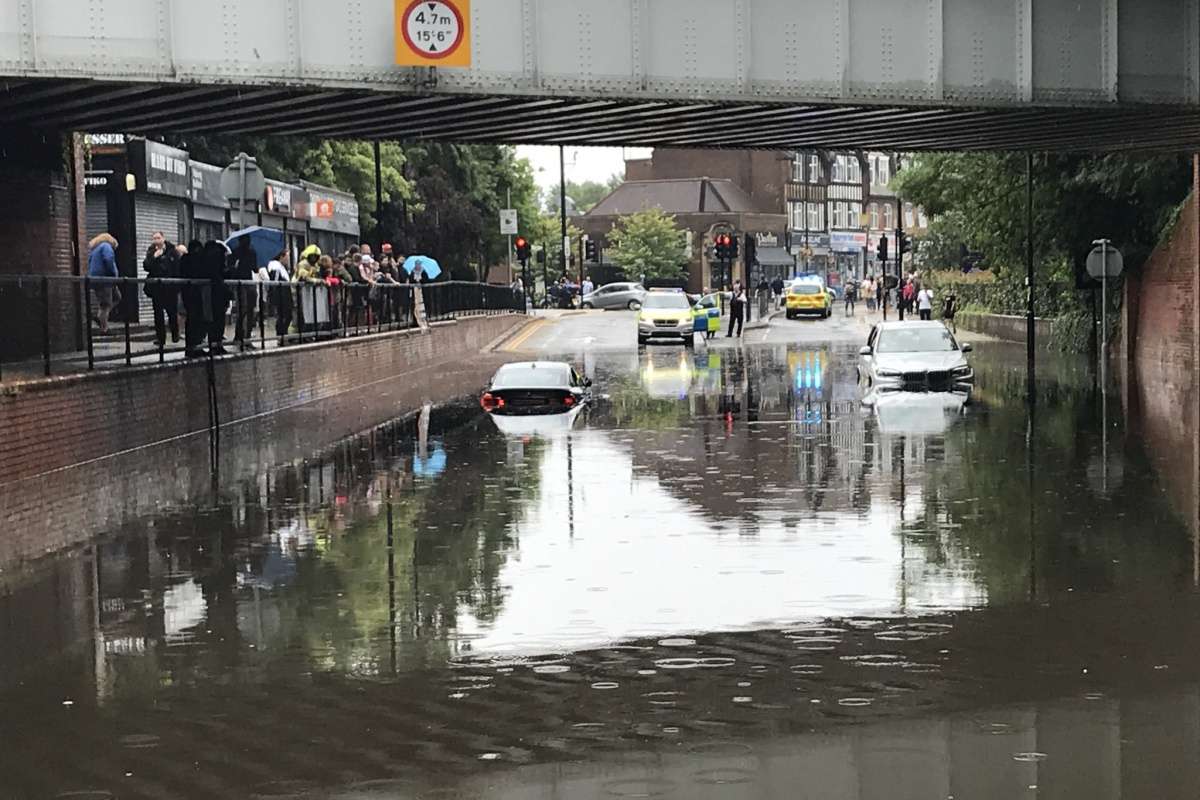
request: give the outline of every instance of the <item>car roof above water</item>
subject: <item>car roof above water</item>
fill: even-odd
[[[880,332],[884,332],[893,330],[918,329],[945,329],[945,325],[941,322],[937,321],[905,321],[883,322],[877,324],[876,327]]]
[[[544,387],[553,384],[567,385],[570,381],[571,365],[564,362],[539,361],[541,362],[514,362],[500,367],[493,378],[493,387],[506,387],[520,388],[528,384]],[[539,379],[531,381],[535,376]]]

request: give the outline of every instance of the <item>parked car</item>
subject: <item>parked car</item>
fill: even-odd
[[[570,364],[559,362],[524,362],[504,365],[497,371],[480,401],[482,409],[489,414],[514,416],[565,413],[575,410],[589,400],[591,381],[580,376]]]
[[[582,298],[582,308],[589,309],[625,309],[637,311],[642,307],[647,290],[640,283],[613,283],[604,286],[587,295]]]
[[[965,356],[972,351],[971,344],[960,344],[942,322],[909,322],[882,322],[872,329],[867,345],[861,349],[858,367],[859,377],[871,388],[899,391],[971,392],[974,382],[974,373]]]

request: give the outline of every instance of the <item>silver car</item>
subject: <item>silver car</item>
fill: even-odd
[[[581,307],[585,309],[619,309],[638,310],[642,307],[647,290],[639,283],[613,283],[604,286],[587,295],[582,298]]]
[[[969,344],[959,345],[953,334],[941,322],[890,322],[878,324],[872,329],[867,345],[861,349],[858,367],[859,377],[874,390],[954,392],[970,393],[974,383],[974,373],[965,356],[973,350]]]

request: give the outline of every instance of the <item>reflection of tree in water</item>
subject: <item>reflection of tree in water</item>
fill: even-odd
[[[1175,580],[1191,568],[1181,557],[1189,547],[1183,526],[1173,517],[1142,454],[1125,447],[1126,481],[1108,498],[1098,497],[1090,489],[1086,472],[1099,447],[1099,412],[1087,386],[1059,382],[1040,387],[1036,416],[1034,488],[1031,498],[1026,460],[1025,376],[997,369],[995,374],[981,373],[980,396],[987,399],[972,410],[970,424],[954,425],[944,437],[931,437],[923,448],[909,447],[905,454],[907,473],[923,494],[923,514],[904,525],[910,546],[921,548],[930,563],[972,563],[991,601],[1017,601],[1037,594],[1071,590],[1108,589],[1141,581]]]

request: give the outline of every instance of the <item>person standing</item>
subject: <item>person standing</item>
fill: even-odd
[[[727,338],[732,338],[736,328],[738,338],[742,337],[746,302],[746,296],[745,291],[739,283],[735,287],[733,291],[730,306],[730,326],[727,334]]]
[[[242,350],[255,350],[252,342],[255,317],[255,307],[257,303],[257,288],[240,284],[236,288],[235,340]],[[235,280],[249,282],[253,280],[258,267],[257,255],[252,246],[249,236],[243,236],[239,241],[235,262],[231,277]]]
[[[957,296],[951,291],[945,299],[942,314],[944,321],[954,334],[957,334],[957,328],[955,319],[957,311]]]
[[[205,277],[203,271],[203,243],[194,239],[188,246],[187,251],[180,259],[180,275],[189,282],[182,288],[182,296],[185,313],[185,354],[187,358],[198,358],[206,355],[203,347],[208,328],[205,306],[205,298],[210,289],[198,283]]]
[[[106,335],[109,330],[109,316],[114,305],[120,302],[121,294],[115,282],[106,279],[115,279],[119,277],[116,260],[117,240],[107,233],[102,233],[89,242],[88,277],[102,280],[98,283],[93,285],[92,290],[99,307],[98,313],[94,318],[97,323],[100,335]]]
[[[921,321],[930,321],[932,317],[934,294],[932,290],[928,288],[922,288],[917,295],[917,305]]]
[[[858,286],[853,279],[846,282],[844,290],[845,316],[849,317],[855,315],[858,290]]]
[[[771,291],[769,283],[763,275],[756,288],[756,292],[759,311],[759,316],[760,320],[764,319],[768,316],[771,300]]]
[[[289,249],[283,249],[267,266],[267,279],[271,284],[270,293],[276,316],[275,323],[275,329],[280,345],[284,345],[293,317],[294,307],[291,289],[291,276],[288,269],[290,258],[290,253]]]
[[[783,300],[784,282],[782,276],[778,276],[771,282],[771,290],[774,297],[776,307],[783,307]]]
[[[591,278],[585,276],[581,288],[582,295],[585,296],[592,294],[595,290],[595,286]]]
[[[163,232],[159,231],[153,234],[152,240],[142,265],[149,279],[143,291],[152,301],[157,345],[161,348],[165,345],[167,332],[169,328],[172,343],[180,342],[178,318],[178,301],[179,295],[177,286],[169,284],[157,284],[153,281],[172,280],[180,278],[179,255],[175,245],[167,240]]]

